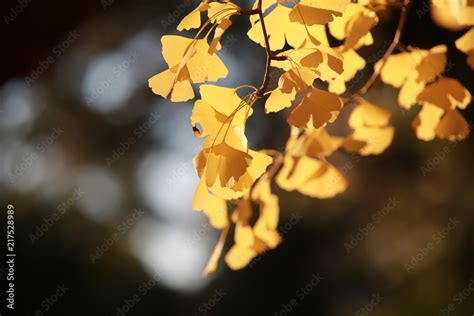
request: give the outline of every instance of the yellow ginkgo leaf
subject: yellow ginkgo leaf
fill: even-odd
[[[249,264],[254,257],[258,254],[256,250],[252,247],[248,247],[243,245],[235,244],[229,249],[225,257],[225,261],[230,268],[234,270],[238,270],[243,268]]]
[[[291,22],[289,16],[291,9],[280,4],[278,4],[263,18],[267,29],[269,43],[272,50],[278,50],[284,48],[286,40],[292,47],[299,47],[306,38],[305,28],[302,24]],[[261,21],[257,20],[252,26],[247,34],[250,39],[264,47],[265,47],[265,39],[263,35]]]
[[[335,77],[335,79],[328,82],[329,86],[328,90],[333,93],[340,94],[344,93],[346,90],[346,85],[345,83],[355,77],[358,71],[363,70],[366,64],[364,59],[353,49],[349,49],[342,53],[343,59],[343,71],[340,75]]]
[[[261,178],[255,186],[252,192],[252,199],[260,205],[259,216],[253,228],[254,234],[271,249],[275,248],[281,241],[281,237],[277,230],[279,218],[279,212],[278,197],[271,192],[270,180],[267,178]]]
[[[353,48],[357,49],[364,45],[371,45],[373,42],[373,38],[370,32],[374,25],[376,25],[378,21],[377,15],[371,10],[366,8],[362,5],[354,3],[350,3],[347,7],[341,17],[337,17],[332,22],[328,24],[331,34],[336,38],[340,40],[344,40],[343,50],[353,49]]]
[[[209,3],[208,14],[209,19],[212,23],[216,23],[219,24],[223,21],[227,19],[231,16],[235,14],[238,14],[239,10],[239,7],[233,3],[228,1],[224,1],[226,2],[213,2]]]
[[[446,55],[447,47],[444,45],[439,45],[427,50],[413,49],[412,51],[389,56],[381,71],[381,78],[384,82],[393,86],[399,88],[410,78],[414,78],[419,82],[425,82],[433,80],[437,76],[444,70],[446,63]],[[380,67],[378,64],[376,67]]]
[[[384,83],[389,84],[397,88],[401,88],[407,79],[417,66],[418,60],[414,57],[416,56],[409,53],[400,53],[398,54],[390,55],[384,64],[382,70],[381,68],[380,77]],[[375,67],[380,69],[380,60]]]
[[[299,62],[301,66],[311,69],[314,69],[319,74],[319,78],[324,81],[329,81],[333,80],[340,75],[343,71],[343,56],[335,50],[331,48],[324,45],[319,45],[313,48],[310,47],[313,45],[305,45],[303,50],[306,50],[306,55],[302,57]],[[305,44],[309,42],[310,41],[305,41]]]
[[[200,2],[198,6],[192,11],[182,19],[182,21],[178,24],[177,29],[179,31],[194,29],[199,28],[201,25],[201,12],[204,12],[208,10],[209,6],[208,1],[204,1]]]
[[[253,158],[249,167],[246,171],[233,186],[229,187],[225,186],[225,187],[216,182],[214,186],[210,187],[211,191],[218,196],[227,200],[240,198],[241,197],[248,193],[251,187],[260,176],[265,172],[267,168],[272,162],[272,158],[265,154],[257,151],[249,150],[248,154]]]
[[[254,238],[254,234],[251,226],[246,223],[237,222],[236,224],[234,240],[236,244],[247,247],[252,247],[254,243],[255,239]]]
[[[295,66],[295,64],[308,69],[315,71],[321,80],[328,81],[332,80],[343,72],[343,56],[334,49],[320,43],[315,37],[308,35],[302,44],[297,48],[285,51],[279,54],[281,56],[287,56],[287,59],[282,61],[273,60],[271,64],[272,66],[283,69],[287,71]]]
[[[433,80],[441,74],[445,67],[446,63],[446,55],[447,47],[444,45],[439,45],[428,50],[414,49],[410,52],[406,52],[389,56],[387,60],[383,65],[381,72],[381,77],[382,81],[397,88],[401,88],[398,99],[400,106],[407,109],[411,108],[417,101],[418,96],[424,88],[426,84]],[[376,64],[376,68],[382,67],[382,60]]]
[[[392,142],[394,133],[394,128],[389,125],[391,114],[389,110],[370,103],[364,100],[353,110],[349,119],[349,125],[353,130],[353,132],[349,138],[345,141],[344,148],[350,152],[357,152],[364,156],[373,154],[376,155],[384,151]]]
[[[362,46],[373,45],[373,38],[370,31],[378,22],[378,18],[374,11],[369,10],[359,15],[354,19],[349,22],[346,27],[350,28],[351,30],[345,39],[343,46],[345,50],[347,49],[356,48],[356,49]]]
[[[468,123],[462,115],[456,110],[450,110],[452,111],[447,111],[440,121],[435,131],[437,136],[442,139],[446,139],[450,141],[457,141],[465,139],[470,133],[470,128]]]
[[[446,99],[439,97],[440,101],[434,104],[430,102],[423,102],[423,106],[412,124],[417,136],[421,140],[428,141],[432,140],[436,137],[453,141],[466,139],[465,138],[469,135],[470,129],[469,125],[453,104],[459,104],[459,101],[455,101],[455,97],[447,97],[451,103],[446,103]],[[439,100],[431,100],[435,102]]]
[[[242,144],[237,149],[233,146],[239,145],[234,142],[232,146],[228,145],[229,141],[226,137],[226,141],[206,148],[197,155],[194,160],[195,165],[199,178],[205,176],[206,180],[206,184],[212,193],[221,198],[228,200],[240,198],[246,194],[254,183],[265,171],[272,161],[271,157],[258,151],[246,150]]]
[[[205,177],[202,177],[195,192],[192,205],[194,210],[199,211],[203,210],[209,219],[211,226],[217,229],[223,229],[228,226],[227,205],[225,200],[217,197],[208,191],[206,183]]]
[[[283,166],[276,178],[277,184],[282,188],[288,191],[296,190],[303,194],[320,199],[327,199],[345,191],[349,185],[349,181],[332,165],[323,161],[305,156],[299,157],[294,157],[286,155]]]
[[[327,132],[326,128],[323,127],[321,128],[307,131],[307,135],[302,143],[302,147],[301,151],[308,156],[317,158],[329,156],[335,151],[342,145],[344,141],[344,137],[332,136]]]
[[[231,217],[233,222],[236,223],[242,223],[240,224],[248,225],[253,213],[251,202],[249,198],[245,196],[245,198],[240,199],[238,204],[237,206],[232,213]]]
[[[206,39],[200,39],[202,40],[197,40],[195,46],[196,50],[196,54],[190,58],[186,65],[188,69],[192,83],[197,83],[217,81],[219,79],[226,77],[228,73],[228,71],[221,59],[215,54],[209,54],[209,45]]]
[[[200,125],[201,129],[200,133],[196,136],[200,137],[209,136],[214,143],[219,139],[223,139],[228,126],[234,127],[244,125],[248,117],[252,115],[253,111],[250,106],[237,95],[237,91],[232,88],[222,87],[211,85],[201,85],[200,89],[201,99],[197,100],[193,109],[191,117],[191,122],[193,126]]]
[[[329,122],[333,122],[337,117],[342,107],[343,103],[341,99],[336,95],[330,92],[329,92],[315,88],[313,88],[311,92],[304,96],[300,104],[295,107],[288,118],[288,122],[295,127],[304,128],[306,127],[311,128],[319,128]]]
[[[225,261],[230,268],[234,270],[238,270],[243,268],[248,265],[253,258],[260,252],[263,251],[261,243],[255,235],[252,227],[248,224],[247,219],[240,221],[241,217],[236,215],[239,210],[248,208],[250,202],[247,198],[240,200],[239,204],[232,217],[238,219],[235,227],[234,238],[235,244],[230,248],[225,257]]]
[[[296,22],[307,25],[313,25],[315,24],[324,25],[332,21],[334,17],[341,16],[343,12],[351,1],[349,0],[333,0],[329,1],[325,0],[302,0],[294,6],[290,14],[291,21]]]
[[[219,57],[215,54],[209,54],[209,45],[205,39],[195,40],[184,37],[171,35],[162,37],[163,51],[163,56],[170,69],[156,75],[149,79],[149,85],[154,93],[170,99],[175,102],[185,101],[195,97],[191,87],[191,83],[199,83],[211,81],[215,81],[228,75],[227,69]]]
[[[227,116],[229,116],[234,113],[237,108],[241,106],[249,107],[249,105],[239,97],[235,88],[230,88],[206,84],[200,86],[200,92],[202,100],[208,103],[217,111]]]
[[[429,82],[433,80],[443,72],[445,68],[446,64],[446,47],[442,45],[433,48],[424,56],[418,64],[416,68],[418,75],[415,79],[419,82]]]
[[[471,95],[467,89],[456,79],[445,77],[426,87],[418,96],[418,101],[422,104],[428,103],[439,107],[445,110],[453,110],[457,108],[464,109],[471,101]]]
[[[209,52],[211,54],[213,54],[218,51],[222,48],[220,41],[222,37],[225,32],[232,24],[231,20],[229,19],[225,19],[216,27],[213,39],[210,45]]]
[[[433,140],[436,136],[436,129],[443,115],[444,110],[436,106],[429,104],[425,104],[420,111],[417,116],[413,121],[412,125],[415,130],[417,138],[421,140],[428,141]]]
[[[467,55],[467,63],[470,67],[470,68],[474,70],[474,27],[473,27],[471,28],[470,28],[468,32],[467,32],[455,42],[457,48],[465,54]]]
[[[303,92],[313,83],[317,76],[315,72],[306,68],[292,68],[281,75],[278,84],[278,88],[273,91],[272,92],[266,102],[265,107],[265,113],[276,112],[290,106],[298,93]]]
[[[169,99],[174,102],[183,102],[188,100],[194,98],[194,92],[191,83],[189,79],[189,73],[185,70],[178,74],[173,69],[178,69],[178,65],[172,69],[169,69],[166,70],[156,75],[149,79],[149,86],[154,93]]]
[[[234,148],[223,142],[206,149],[207,153],[206,178],[206,186],[211,187],[217,182],[226,187],[232,187],[245,172],[249,167],[252,161],[252,156],[245,152]]]
[[[432,14],[435,19],[435,21],[440,22],[442,26],[457,30],[467,25],[474,25],[474,2],[471,0],[433,0]]]
[[[399,106],[405,109],[410,109],[413,105],[417,103],[418,95],[422,92],[426,85],[426,83],[422,81],[420,82],[413,78],[408,78],[402,86],[399,92],[398,99]]]

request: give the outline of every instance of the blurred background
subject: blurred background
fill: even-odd
[[[202,141],[194,138],[189,119],[193,103],[174,104],[151,93],[146,79],[166,68],[161,55],[160,36],[175,33],[178,22],[197,5],[197,1],[102,0],[62,1],[1,1],[2,70],[0,74],[0,206],[6,211],[7,204],[15,205],[16,301],[15,315],[387,315],[472,315],[474,311],[474,137],[455,144],[438,140],[427,143],[417,140],[410,124],[417,111],[402,112],[396,104],[397,90],[379,83],[368,93],[368,99],[392,110],[396,132],[393,144],[383,155],[365,158],[340,152],[332,159],[353,183],[347,192],[324,202],[274,188],[280,197],[282,245],[256,258],[245,270],[232,271],[221,261],[219,271],[206,279],[200,275],[219,236],[201,213],[191,211],[191,200],[198,180],[191,161]],[[447,74],[457,78],[473,93],[474,80],[463,55],[452,44],[464,30],[451,31],[433,24],[428,1],[414,1],[402,43],[427,48],[446,42],[449,48]],[[264,69],[264,51],[245,36],[249,21],[236,17],[230,31],[224,35],[222,57],[231,73],[221,85],[260,84]],[[280,148],[290,133],[284,113],[265,116],[259,104],[247,127],[252,148]],[[399,10],[379,12],[381,21],[373,32],[377,43],[359,51],[373,62],[383,54],[394,34]],[[353,92],[362,86],[372,71],[370,65],[348,84]],[[473,106],[462,113],[473,125]],[[4,279],[7,265],[2,260],[0,273]],[[251,1],[236,1],[242,7],[251,7]],[[0,221],[5,232],[6,219]]]

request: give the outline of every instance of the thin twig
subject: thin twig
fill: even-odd
[[[389,47],[381,59],[381,63],[380,67],[375,68],[371,76],[361,89],[355,95],[361,96],[367,93],[368,90],[374,85],[380,74],[380,73],[388,58],[398,46],[400,41],[401,36],[404,30],[408,13],[409,7],[411,3],[411,0],[404,0],[401,10],[398,25],[393,39]]]
[[[266,64],[264,76],[263,81],[260,87],[256,92],[256,96],[259,98],[263,97],[263,96],[267,89],[270,79],[270,69],[272,60],[285,60],[288,58],[285,56],[277,56],[272,53],[269,42],[269,39],[264,19],[262,7],[262,0],[259,0],[257,4],[257,8],[249,10],[247,9],[240,9],[239,12],[244,15],[253,15],[258,14],[260,23],[262,27],[262,31],[265,43],[266,59]]]

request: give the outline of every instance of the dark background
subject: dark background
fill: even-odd
[[[160,40],[161,35],[176,33],[175,26],[198,3],[194,1],[36,1],[1,1],[2,69],[0,73],[0,198],[2,210],[10,203],[15,206],[16,297],[15,315],[404,315],[440,315],[451,303],[455,309],[448,315],[472,315],[474,311],[474,226],[473,137],[457,144],[438,140],[428,143],[417,140],[410,124],[418,109],[402,112],[396,105],[397,90],[377,83],[367,98],[392,110],[396,131],[393,145],[381,156],[361,158],[342,153],[332,158],[353,184],[346,193],[325,202],[275,188],[280,197],[282,244],[241,271],[230,271],[222,261],[218,272],[206,279],[200,276],[218,236],[202,214],[191,211],[191,199],[197,180],[191,161],[201,142],[193,137],[189,121],[192,103],[174,104],[151,93],[146,79],[164,69]],[[416,1],[411,9],[402,43],[427,48],[446,42],[449,48],[447,76],[457,77],[470,91],[474,91],[474,81],[463,54],[454,49],[453,41],[464,33],[440,28],[433,23],[425,1]],[[264,51],[244,35],[249,26],[244,18],[235,17],[232,29],[225,35],[222,56],[231,73],[221,85],[259,84],[263,74]],[[283,145],[289,132],[284,113],[265,116],[260,106],[249,122],[249,137],[252,148],[277,148]],[[377,44],[360,50],[365,57],[379,55],[393,35],[399,12],[380,12],[381,21],[374,32]],[[353,91],[362,86],[371,71],[369,65],[350,85]],[[348,254],[344,245],[358,234],[363,237]],[[25,8],[8,25],[4,19],[19,5]],[[31,237],[40,226],[48,228],[37,241]],[[90,258],[99,246],[106,250],[96,261]],[[470,123],[474,122],[472,108],[462,112]],[[116,160],[108,160],[119,150],[124,150]],[[252,3],[237,1],[240,6],[250,7]],[[446,229],[451,218],[458,224]],[[6,287],[2,285],[2,309]],[[406,267],[416,257],[412,270]],[[6,275],[2,264],[2,280]],[[312,283],[318,275],[323,279]]]

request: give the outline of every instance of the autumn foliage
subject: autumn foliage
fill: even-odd
[[[153,92],[174,102],[181,102],[196,98],[192,85],[217,81],[230,73],[219,56],[220,41],[232,25],[232,17],[249,19],[248,38],[261,45],[267,54],[266,67],[261,86],[224,87],[212,84],[202,84],[199,88],[200,99],[196,100],[192,113],[191,122],[195,136],[203,138],[202,149],[193,160],[200,180],[193,199],[193,209],[206,213],[212,226],[222,231],[221,237],[205,270],[205,274],[215,271],[229,232],[234,233],[233,244],[224,257],[226,262],[233,270],[243,268],[258,254],[276,247],[282,241],[278,231],[279,211],[278,197],[271,190],[273,180],[282,189],[321,199],[331,198],[347,190],[350,180],[327,159],[336,151],[346,151],[364,156],[380,154],[391,144],[395,129],[390,123],[391,113],[388,109],[365,100],[364,95],[379,77],[384,83],[400,89],[397,102],[404,111],[415,108],[418,113],[412,124],[416,136],[425,142],[437,138],[453,141],[465,139],[470,127],[461,113],[471,102],[471,94],[457,79],[445,77],[447,45],[438,45],[429,50],[403,45],[401,39],[411,1],[360,0],[356,3],[346,0],[256,0],[252,8],[242,8],[229,1],[217,2],[203,1],[178,24],[178,31],[197,29],[195,38],[173,35],[162,36],[163,56],[169,68],[148,79]],[[272,149],[255,151],[249,148],[245,132],[246,121],[252,116],[254,106],[264,106],[266,114],[292,108],[287,120],[291,130],[285,149],[281,152]],[[373,74],[359,91],[347,97],[346,84],[368,63],[356,51],[375,42],[370,30],[378,23],[377,11],[400,10],[398,26],[392,42],[382,58],[375,63]],[[432,3],[454,17],[456,23],[463,28],[474,24],[474,5],[465,0],[439,1]],[[474,27],[455,42],[455,46],[467,56],[467,65],[474,69]],[[282,73],[276,87],[270,87],[270,74],[276,68]],[[331,47],[327,36],[334,38],[340,45]],[[334,126],[343,127],[344,133],[333,133]]]

